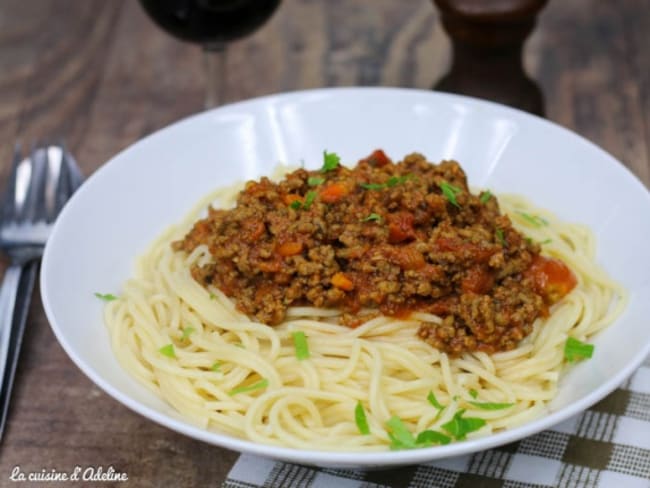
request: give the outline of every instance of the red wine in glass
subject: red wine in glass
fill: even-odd
[[[140,0],[142,7],[158,26],[178,39],[201,44],[205,53],[208,81],[205,104],[207,109],[218,104],[218,94],[220,87],[216,77],[224,74],[222,69],[225,47],[228,42],[247,36],[259,28],[273,15],[281,0]]]

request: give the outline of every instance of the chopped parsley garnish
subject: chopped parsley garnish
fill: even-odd
[[[387,180],[386,185],[389,187],[393,187],[399,184],[403,184],[404,183],[408,180],[414,176],[410,174],[406,174],[408,175],[399,176],[399,177],[395,176],[391,177]]]
[[[380,215],[376,213],[372,213],[368,215],[368,216],[361,220],[362,222],[375,221],[380,222],[382,219],[381,215]]]
[[[431,430],[426,430],[422,432],[416,437],[410,432],[399,417],[395,416],[388,420],[386,424],[390,431],[388,434],[391,440],[390,449],[392,450],[409,449],[427,447],[436,444],[447,444],[451,442],[451,438],[444,434]]]
[[[508,247],[507,242],[505,239],[503,230],[499,228],[498,227],[495,231],[495,235],[500,244],[504,247]]]
[[[407,428],[399,417],[393,415],[386,423],[387,427],[390,429],[389,436],[392,442],[390,446],[391,449],[407,449],[416,447],[416,441],[412,433]]]
[[[478,397],[478,393],[477,390],[473,389],[471,389],[469,390],[469,394],[472,398],[476,399]]]
[[[462,417],[466,410],[462,409],[455,413],[454,417],[448,422],[442,425],[443,429],[451,434],[455,438],[459,440],[465,439],[467,434],[476,431],[483,427],[486,423],[485,419],[470,417]]]
[[[294,341],[295,353],[297,359],[302,360],[306,359],[310,357],[310,353],[306,337],[304,332],[300,331],[292,332],[293,343]]]
[[[565,344],[564,351],[564,358],[569,362],[591,358],[593,354],[594,349],[594,345],[585,343],[579,340],[569,336]]]
[[[195,328],[190,326],[183,329],[182,332],[181,340],[185,340],[189,338],[190,335],[194,332],[195,332]]]
[[[383,183],[363,183],[359,185],[364,189],[373,190],[380,190],[385,188],[387,184]]]
[[[486,190],[486,191],[482,193],[479,199],[480,203],[483,204],[487,203],[490,199],[492,196],[490,190]]]
[[[393,176],[388,179],[385,183],[361,183],[360,186],[365,189],[372,190],[381,190],[387,188],[391,188],[404,183],[414,176],[411,174],[400,176]]]
[[[323,173],[334,170],[339,166],[340,162],[340,157],[335,153],[329,153],[326,151],[324,151],[323,156],[324,161],[321,170]]]
[[[439,402],[432,391],[430,391],[427,397],[427,399],[431,405],[435,407],[436,409],[441,410],[445,407],[441,404]]]
[[[470,404],[478,408],[485,410],[497,410],[504,409],[512,407],[515,403],[501,403],[485,402],[481,402],[469,401]]]
[[[297,199],[293,201],[289,204],[289,207],[295,210],[299,210],[301,209],[308,210],[314,202],[317,195],[317,191],[309,191],[305,194],[304,203]]]
[[[528,223],[536,227],[541,227],[544,225],[548,225],[548,221],[541,217],[536,215],[531,215],[527,213],[519,211],[518,214],[522,216]]]
[[[439,183],[439,187],[445,197],[450,203],[460,209],[460,204],[457,202],[456,195],[462,191],[461,189],[449,183],[443,181],[443,182]]]
[[[431,430],[424,430],[417,436],[416,440],[416,444],[420,447],[425,447],[437,444],[444,445],[451,443],[451,438],[439,432]]]
[[[94,295],[98,298],[105,301],[112,301],[118,299],[118,297],[112,294],[102,294],[98,292],[95,292]]]
[[[359,400],[355,408],[355,422],[360,433],[364,435],[370,435],[370,429],[367,420],[367,418],[362,404]]]
[[[217,298],[215,294],[211,292],[209,296],[209,297],[211,300],[215,300]]]
[[[325,178],[319,177],[309,177],[307,181],[308,185],[311,186],[317,186],[321,184],[325,181]]]
[[[305,196],[305,200],[302,208],[306,210],[309,209],[312,204],[316,198],[317,194],[315,191],[308,191]]]
[[[210,370],[214,372],[218,372],[219,371],[221,366],[221,362],[220,361],[216,361],[211,367]]]
[[[264,378],[256,383],[250,385],[237,387],[232,390],[228,393],[231,396],[238,394],[257,390],[267,388],[269,383],[268,379]]]
[[[176,358],[175,349],[174,350],[174,345],[170,343],[160,348],[159,351],[162,354],[170,358]]]
[[[548,244],[552,242],[552,239],[548,238],[543,241],[539,242],[540,245],[543,245]]]

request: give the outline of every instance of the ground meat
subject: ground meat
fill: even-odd
[[[192,276],[203,285],[214,285],[236,301],[239,310],[271,326],[282,321],[290,305],[342,308],[344,323],[352,327],[361,324],[360,310],[370,308],[391,316],[405,316],[416,310],[432,312],[444,318],[442,324],[424,323],[417,334],[429,344],[453,355],[476,350],[491,352],[511,349],[530,332],[533,320],[546,313],[550,301],[545,298],[548,276],[539,275],[550,268],[539,247],[513,228],[508,217],[500,213],[497,199],[488,193],[471,194],[463,170],[455,160],[432,164],[419,154],[412,154],[395,164],[379,149],[350,169],[330,162],[337,156],[326,154],[326,163],[320,171],[295,170],[277,184],[266,178],[248,182],[231,210],[210,209],[207,218],[198,221],[184,239],[173,244],[176,251],[189,252],[202,243],[208,245],[213,262],[192,268]],[[569,291],[576,282],[553,287],[553,300]],[[553,273],[565,264],[553,260]]]

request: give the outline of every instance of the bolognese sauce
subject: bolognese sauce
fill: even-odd
[[[197,222],[185,238],[172,244],[176,250],[189,252],[206,244],[213,259],[207,264],[191,268],[192,275],[200,284],[216,286],[235,301],[239,310],[270,326],[282,323],[289,307],[301,305],[342,309],[344,325],[355,327],[374,313],[404,317],[417,310],[441,316],[442,323],[423,322],[417,335],[429,344],[452,355],[474,351],[496,352],[512,349],[531,332],[534,319],[548,314],[548,307],[566,295],[576,284],[576,277],[562,261],[540,255],[540,247],[514,228],[508,216],[500,212],[497,198],[488,192],[471,194],[463,168],[456,161],[428,162],[421,154],[411,154],[396,164],[379,149],[352,168],[342,166],[335,154],[325,153],[321,170],[296,169],[276,184],[267,178],[247,182],[232,209],[209,208],[207,217]]]

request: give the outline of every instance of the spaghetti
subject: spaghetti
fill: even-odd
[[[533,330],[515,349],[490,355],[476,350],[453,357],[419,339],[417,333],[422,323],[440,323],[438,316],[417,311],[404,318],[377,316],[353,329],[336,323],[342,311],[302,306],[289,308],[283,322],[273,328],[249,319],[217,287],[200,285],[190,274],[191,267],[208,263],[211,257],[206,245],[198,246],[189,254],[173,251],[170,243],[181,239],[211,201],[217,208],[231,207],[239,187],[216,192],[202,201],[183,222],[162,234],[137,262],[134,277],[126,282],[119,298],[106,305],[105,316],[115,354],[125,370],[197,425],[265,444],[317,450],[371,451],[424,446],[488,434],[522,424],[546,413],[546,404],[555,397],[565,363],[564,348],[569,336],[584,341],[614,321],[626,304],[626,292],[595,263],[595,240],[588,228],[564,222],[518,196],[499,196],[500,205],[518,230],[542,245],[543,254],[564,260],[577,276],[578,285],[551,309],[550,316],[536,319]],[[301,354],[297,354],[297,336],[301,338]]]

